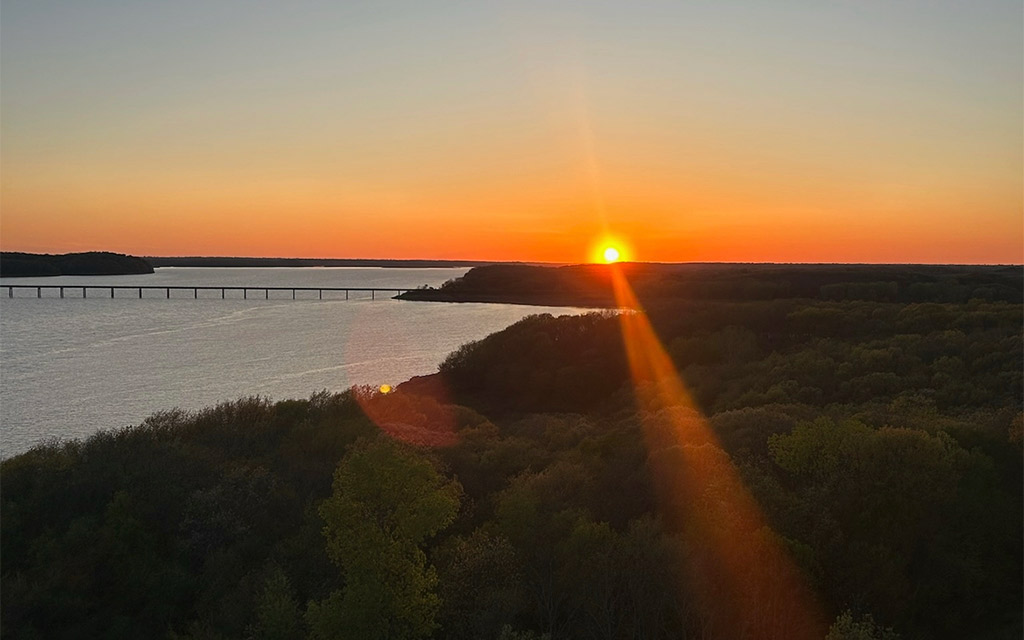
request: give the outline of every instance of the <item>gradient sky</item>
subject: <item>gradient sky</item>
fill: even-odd
[[[471,259],[575,262],[590,259],[605,237],[616,237],[628,258],[653,261],[908,262],[1020,263],[1024,258],[1024,10],[1020,1],[714,2],[291,2],[3,0],[0,24],[0,245],[5,250],[59,252],[101,249],[145,255],[214,255]]]

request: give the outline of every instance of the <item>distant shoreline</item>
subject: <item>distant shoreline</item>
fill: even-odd
[[[402,300],[444,302],[475,302],[601,308],[618,308],[624,302],[616,297],[612,276],[616,270],[625,277],[640,302],[657,304],[675,300],[711,300],[741,302],[788,299],[817,299],[826,301],[911,302],[945,302],[964,303],[972,300],[1020,303],[1023,299],[1024,273],[1020,266],[930,265],[676,264],[622,263],[618,265],[574,265],[556,268],[540,268],[523,265],[497,265],[477,267],[438,288],[414,289],[396,296]]]
[[[60,254],[37,254],[18,252],[0,252],[0,276],[7,278],[26,277],[81,276],[130,275],[154,273],[153,266],[146,260],[135,256],[106,252],[91,252]]]

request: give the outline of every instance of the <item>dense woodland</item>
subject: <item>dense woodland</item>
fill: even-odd
[[[677,407],[652,407],[633,383],[618,315],[609,312],[567,317],[534,316],[450,354],[435,376],[410,381],[388,395],[367,387],[278,402],[250,397],[195,413],[164,412],[133,428],[99,433],[84,442],[55,442],[1,463],[2,636],[6,638],[417,638],[486,639],[826,637],[830,639],[1021,638],[1022,629],[1022,316],[1019,266],[987,280],[900,284],[870,297],[847,280],[819,284],[814,296],[755,299],[647,294],[648,316],[693,400]],[[815,619],[796,620],[785,597],[729,587],[775,569],[761,550],[781,545],[817,600]],[[732,517],[721,487],[688,467],[694,462],[735,469],[764,513],[767,527],[748,531]],[[712,572],[698,522],[707,522],[744,552],[738,577]],[[706,421],[714,437],[668,446],[651,424]],[[654,469],[678,473],[678,495],[659,490]],[[678,518],[676,506],[709,518]]]
[[[856,300],[883,302],[967,302],[973,299],[1021,303],[1023,296],[1020,266],[938,265],[898,265],[690,263],[681,264],[623,263],[614,268],[625,274],[640,300],[650,302],[673,300],[708,300],[753,301],[787,299]],[[465,302],[498,302],[606,307],[618,307],[610,282],[612,270],[606,265],[572,265],[555,268],[516,264],[500,264],[474,268],[462,277],[451,280],[439,288],[427,287],[401,294],[402,299]]]

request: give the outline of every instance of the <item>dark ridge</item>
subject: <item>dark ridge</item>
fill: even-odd
[[[624,263],[615,265],[576,265],[557,267],[522,265],[495,265],[476,267],[460,278],[448,282],[436,289],[428,288],[410,291],[399,296],[403,299],[457,302],[494,302],[563,306],[616,307],[611,281],[613,269],[620,269],[641,301],[694,300],[751,301],[790,299],[813,299],[833,301],[853,300],[883,302],[966,302],[972,299],[1020,303],[1024,297],[1024,272],[1020,265],[979,266],[970,265],[750,264],[675,264]]]
[[[153,273],[153,266],[144,258],[109,252],[95,252],[73,253],[56,255],[13,252],[1,252],[0,257],[0,277],[27,277],[73,275],[120,275]]]

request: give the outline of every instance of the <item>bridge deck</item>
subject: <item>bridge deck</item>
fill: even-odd
[[[227,291],[242,292],[244,299],[248,299],[249,292],[263,292],[268,300],[271,291],[291,291],[292,299],[296,299],[296,293],[317,291],[319,299],[323,299],[323,292],[345,292],[345,299],[349,299],[350,292],[369,292],[371,299],[375,299],[376,292],[400,294],[416,288],[414,287],[403,288],[387,287],[333,287],[299,286],[183,285],[112,285],[90,284],[79,285],[33,284],[3,284],[8,290],[8,298],[15,298],[15,290],[35,290],[37,298],[42,298],[44,290],[57,292],[64,299],[66,290],[81,291],[83,299],[88,297],[88,291],[95,290],[109,291],[109,297],[115,298],[115,291],[130,291],[137,292],[137,297],[141,299],[144,291],[163,291],[166,298],[171,299],[171,291],[192,291],[194,300],[199,298],[199,291],[220,291],[222,300],[226,298]]]

